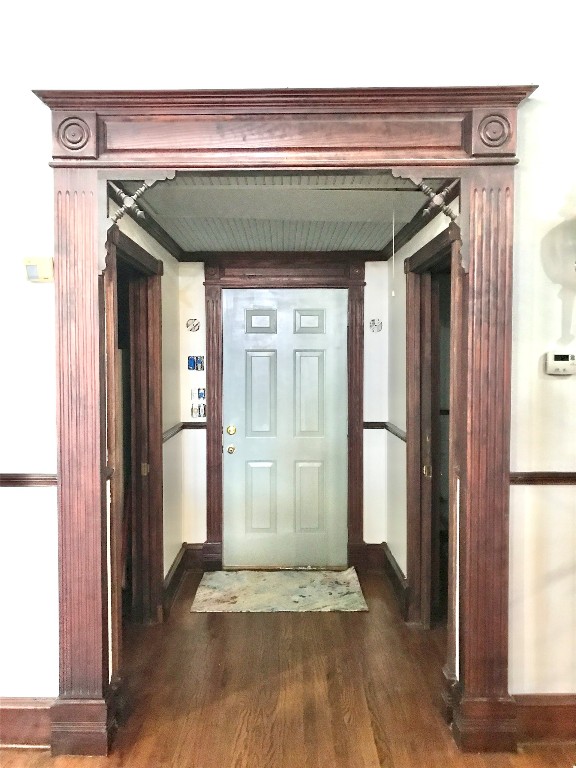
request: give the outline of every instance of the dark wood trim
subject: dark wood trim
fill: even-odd
[[[348,544],[348,565],[355,568],[360,571],[382,571],[384,568],[384,557],[383,544],[367,543]]]
[[[421,486],[422,461],[421,428],[422,415],[421,409],[422,341],[421,335],[422,311],[422,281],[420,276],[409,271],[406,275],[406,356],[407,458],[407,577],[410,583],[408,618],[411,623],[420,623],[424,621],[421,602],[422,568]]]
[[[269,260],[283,262],[300,261],[304,260],[310,263],[318,262],[322,263],[331,262],[348,263],[352,260],[359,261],[383,261],[381,251],[355,250],[351,251],[300,252],[294,251],[285,252],[281,251],[267,252],[250,251],[238,252],[229,252],[218,254],[214,252],[185,252],[179,260],[185,262],[202,262],[208,265],[228,263],[232,266],[245,258],[251,263],[259,261],[265,263]]]
[[[407,442],[407,432],[390,422],[384,422],[384,428],[389,432],[404,442]]]
[[[183,543],[164,579],[163,592],[163,613],[165,621],[168,617],[178,590],[181,584],[187,569],[187,544]]]
[[[39,90],[32,91],[53,111],[80,110],[141,115],[156,114],[161,115],[230,113],[247,115],[280,112],[327,113],[372,112],[426,112],[430,110],[448,111],[465,107],[515,107],[536,90],[535,85],[517,85],[513,86],[361,88],[335,89],[326,88],[306,89],[185,90]]]
[[[179,422],[167,430],[163,432],[162,438],[162,442],[165,443],[181,431],[190,429],[199,430],[205,430],[207,427],[205,421],[188,421],[186,422]]]
[[[363,429],[364,357],[364,263],[352,263],[349,269],[354,281],[361,280],[361,285],[351,283],[348,288],[348,335],[347,346],[348,392],[348,545],[363,545],[363,493],[364,489],[363,448],[364,439]]]
[[[509,470],[510,439],[513,209],[514,183],[512,167],[491,167],[462,175],[466,253],[469,260],[466,316],[468,323],[466,430],[464,456],[465,474],[461,481],[460,572],[460,675],[463,693],[454,708],[453,733],[460,746],[467,751],[486,750],[514,750],[517,742],[515,706],[508,692]]]
[[[116,224],[108,230],[108,243],[112,244],[116,247],[117,255],[123,262],[133,268],[140,274],[147,277],[161,275],[163,274],[163,262],[150,254],[143,248],[121,231]]]
[[[107,698],[109,689],[108,650],[108,619],[106,533],[106,427],[104,341],[104,303],[98,244],[99,218],[98,201],[98,173],[95,168],[55,169],[55,274],[56,296],[58,464],[60,677],[60,696],[52,708],[52,748],[55,754],[86,749],[85,735],[79,724],[92,720],[90,747],[94,754],[106,755],[112,734]],[[90,715],[83,710],[87,701]]]
[[[54,702],[51,711],[51,747],[52,755],[107,755],[121,719],[122,702],[121,687],[117,685],[109,685],[104,701],[92,700],[86,698],[70,699],[60,698]]]
[[[398,601],[400,611],[402,616],[405,621],[409,620],[408,612],[410,588],[407,580],[396,560],[387,543],[385,541],[382,545],[383,561],[383,567]]]
[[[185,252],[152,216],[147,214],[144,218],[139,218],[133,209],[127,207],[126,214],[129,216],[162,247],[175,258],[179,261],[187,261]],[[115,181],[115,185],[127,195],[130,193],[121,182]],[[109,192],[109,197],[119,204],[113,192]],[[162,274],[162,272],[152,273],[149,274]],[[143,253],[149,256],[145,250]],[[163,266],[161,260],[159,263]]]
[[[178,434],[184,429],[183,422],[179,422],[162,433],[162,442],[163,444]]]
[[[513,185],[511,169],[515,165],[517,106],[535,90],[532,86],[471,88],[157,92],[41,91],[36,93],[52,110],[53,165],[56,183],[55,281],[57,322],[60,609],[60,685],[62,716],[68,713],[68,736],[80,746],[79,725],[94,715],[102,727],[93,747],[98,755],[107,750],[108,703],[105,492],[104,398],[99,285],[99,173],[113,179],[117,169],[164,168],[235,171],[388,168],[423,178],[461,178],[463,293],[466,311],[467,366],[464,413],[467,427],[460,460],[460,693],[454,707],[453,732],[464,749],[514,749],[516,742],[513,703],[507,694],[509,433],[510,421],[510,330]],[[209,429],[221,428],[219,370],[208,393]],[[210,492],[222,492],[216,456],[209,456]],[[54,728],[55,751],[74,748],[64,729]],[[93,713],[70,711],[71,702],[89,702]],[[217,321],[207,359],[219,352]],[[218,535],[220,521],[209,514],[209,535]],[[210,315],[213,286],[207,284],[207,307]],[[215,557],[221,539],[206,543]],[[76,127],[73,142],[66,131],[72,118]]]
[[[207,421],[207,465],[208,487],[207,510],[207,540],[204,551],[204,564],[206,568],[221,568],[223,524],[222,471],[222,289],[231,287],[242,288],[275,287],[282,288],[339,287],[348,288],[348,546],[364,545],[363,538],[363,362],[364,262],[331,262],[325,253],[311,260],[308,253],[299,257],[287,254],[284,259],[261,258],[258,254],[253,262],[248,254],[237,260],[224,253],[220,261],[216,254],[205,270],[206,299],[208,416]]]
[[[530,694],[528,695],[515,695],[514,700],[517,707],[518,729],[518,736],[520,741],[544,741],[567,740],[572,741],[576,739],[576,694],[570,694],[563,695],[557,694]]]
[[[412,272],[418,273],[433,272],[440,268],[446,267],[450,270],[451,247],[453,242],[459,241],[461,236],[459,227],[451,222],[448,227],[441,232],[410,257],[404,261],[404,269],[405,273]]]
[[[49,746],[51,739],[51,718],[50,711],[55,699],[43,698],[12,698],[0,697],[0,746]]]
[[[433,209],[428,215],[425,211],[429,208],[430,200],[427,200],[413,218],[394,236],[394,252],[397,252],[412,239],[433,220],[440,214],[444,215],[440,208]],[[446,205],[451,205],[449,204],[459,197],[459,185],[457,185],[448,192],[444,200]],[[388,260],[393,256],[392,240],[382,249],[382,260]]]
[[[0,487],[20,487],[43,486],[56,486],[58,482],[58,476],[54,474],[11,473],[2,473],[0,476]]]
[[[510,485],[576,485],[576,472],[510,472]]]

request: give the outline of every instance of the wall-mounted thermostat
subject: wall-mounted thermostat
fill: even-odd
[[[547,353],[545,363],[545,370],[547,374],[556,375],[567,375],[576,374],[576,353],[564,350],[555,350]]]

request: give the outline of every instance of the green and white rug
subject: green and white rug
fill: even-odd
[[[273,571],[220,571],[204,573],[191,608],[191,612],[252,612],[367,611],[368,607],[365,600],[354,567],[343,571],[287,570]]]

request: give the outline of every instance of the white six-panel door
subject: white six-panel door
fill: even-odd
[[[224,289],[223,294],[223,430],[224,514],[223,567],[345,566],[347,562],[347,289]]]

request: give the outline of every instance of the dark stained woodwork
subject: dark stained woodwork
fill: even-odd
[[[508,655],[509,489],[511,317],[512,295],[513,185],[512,168],[478,168],[463,180],[462,199],[468,201],[464,210],[469,212],[468,275],[468,329],[465,476],[461,489],[460,600],[465,609],[460,611],[460,670],[461,696],[454,706],[453,728],[456,740],[465,750],[514,749],[517,740],[514,703],[508,692]]]
[[[510,281],[512,246],[512,167],[516,162],[516,108],[535,88],[531,86],[472,88],[234,91],[40,91],[36,93],[52,110],[56,224],[55,277],[58,335],[60,629],[61,711],[53,729],[54,752],[88,748],[103,753],[110,731],[105,696],[107,692],[106,533],[103,523],[105,466],[102,337],[99,308],[97,231],[99,219],[97,173],[114,180],[115,168],[165,168],[217,170],[404,168],[423,178],[460,178],[463,282],[461,293],[468,329],[466,389],[462,388],[466,428],[459,460],[460,500],[460,684],[454,704],[454,733],[465,750],[514,749],[514,704],[507,692],[507,588],[510,395]],[[214,368],[208,398],[209,538],[207,547],[216,562],[222,529],[212,499],[221,506],[221,484],[214,429],[220,430],[221,369]],[[221,333],[217,311],[207,354],[219,360]],[[219,288],[206,284],[208,317],[214,314]],[[70,699],[85,706],[91,696],[91,712],[75,711]],[[369,700],[380,704],[380,692],[372,687]],[[378,732],[377,743],[385,750],[385,734]]]
[[[444,165],[469,165],[488,158],[493,165],[512,161],[516,150],[516,106],[534,90],[533,86],[481,88],[407,88],[331,90],[237,91],[125,91],[38,91],[34,92],[53,110],[53,154],[56,162],[67,163],[81,157],[103,167],[138,167],[253,168],[256,151],[259,167],[370,167],[430,163],[430,158]],[[76,134],[72,141],[67,125],[73,119]]]
[[[47,750],[0,750],[1,768],[53,768],[54,764],[76,768],[157,768],[161,766],[283,768],[569,768],[574,764],[574,743],[523,743],[520,753],[464,755],[457,750],[439,709],[440,683],[436,670],[443,653],[444,630],[422,630],[405,626],[385,576],[373,573],[358,575],[370,611],[358,613],[192,614],[190,608],[201,573],[188,573],[176,597],[168,622],[155,627],[127,627],[127,666],[131,714],[120,732],[108,758],[81,757],[55,762]],[[552,725],[561,706],[572,715],[569,697],[539,697],[538,716]],[[526,707],[519,698],[519,719]]]
[[[395,595],[401,615],[404,621],[409,621],[409,602],[410,590],[407,578],[403,573],[387,543],[382,544],[384,559],[384,569]]]
[[[387,260],[391,258],[393,254],[393,247],[396,253],[437,216],[441,214],[444,215],[440,208],[436,208],[426,215],[425,211],[429,208],[430,200],[427,200],[413,218],[399,232],[395,234],[394,243],[390,241],[381,252],[383,260]],[[445,204],[448,205],[459,197],[459,192],[458,185],[447,193],[444,199]],[[409,271],[418,271],[412,265]],[[438,249],[434,245],[434,253],[438,253]],[[406,259],[405,265],[411,261],[411,259]],[[442,233],[437,237],[443,237]],[[434,242],[430,241],[429,245]]]
[[[185,422],[180,422],[162,433],[162,442],[165,443],[173,437],[177,435],[180,431],[190,429],[198,429],[203,430],[207,428],[205,421],[189,421]]]
[[[421,294],[422,278],[415,273],[409,271],[406,275],[406,417],[407,448],[406,453],[407,488],[407,577],[410,588],[409,593],[408,620],[415,624],[425,624],[422,607],[422,557],[421,498],[421,480],[423,463],[421,440],[421,402],[422,350],[421,325],[422,299]]]
[[[57,351],[58,485],[60,630],[60,695],[52,709],[52,749],[54,754],[82,752],[88,743],[93,754],[106,754],[112,731],[106,698],[108,693],[108,617],[106,578],[106,523],[105,376],[103,320],[103,294],[98,261],[98,241],[97,170],[83,168],[74,170],[55,169],[55,260]]]
[[[412,272],[419,274],[427,272],[435,272],[439,267],[442,268],[447,264],[449,272],[450,270],[450,264],[451,246],[454,241],[460,238],[460,232],[458,226],[451,221],[447,228],[443,230],[414,254],[404,261],[404,269],[405,273]]]
[[[576,485],[576,472],[510,472],[510,484],[519,485]]]
[[[19,487],[42,486],[56,486],[58,482],[58,477],[54,474],[11,473],[2,473],[0,476],[0,487]]]
[[[207,418],[206,423],[207,437],[207,538],[203,553],[205,568],[222,568],[222,529],[223,499],[222,436],[223,350],[222,294],[220,285],[205,283],[206,319],[206,371],[207,393]],[[205,272],[206,279],[218,278],[217,268],[206,267]]]
[[[514,695],[517,710],[519,739],[523,741],[567,741],[576,742],[576,694],[570,694],[562,695],[554,694],[538,695]],[[571,744],[573,754],[572,763],[576,754],[575,744]]]
[[[183,543],[176,557],[164,579],[163,590],[163,613],[164,621],[168,619],[172,605],[188,568],[188,553],[187,544]]]
[[[363,406],[364,378],[364,264],[351,263],[350,268],[351,277],[355,281],[348,286],[348,328],[347,351],[348,386],[348,551],[355,546],[364,544],[363,533]]]
[[[0,745],[39,746],[49,747],[51,735],[51,726],[50,711],[55,699],[39,698],[12,698],[0,697]],[[0,756],[0,765],[5,764]]]
[[[162,436],[162,443],[164,444],[173,437],[180,433],[183,429],[183,422],[179,422],[167,430],[163,431]]]
[[[153,623],[162,620],[163,574],[163,529],[161,397],[162,389],[161,362],[161,276],[137,277],[129,282],[130,320],[132,456],[132,557],[131,620],[146,623]]]
[[[116,224],[110,228],[108,235],[108,241],[116,247],[117,251],[121,252],[122,262],[130,267],[140,274],[146,276],[154,276],[163,274],[163,262],[155,258],[139,245],[120,230]]]
[[[286,254],[284,258],[252,258],[247,254],[239,258],[231,258],[229,254],[213,255],[205,270],[207,346],[207,467],[208,487],[207,510],[207,540],[204,550],[205,568],[221,568],[223,526],[222,468],[222,288],[240,288],[313,288],[339,287],[348,289],[348,561],[353,563],[358,549],[363,547],[363,317],[364,262],[333,262],[324,253],[311,259],[308,254]]]
[[[242,252],[233,252],[217,255],[229,258],[231,262],[248,257],[252,263],[256,259],[264,262],[268,260],[289,261],[293,259],[301,260],[305,259],[310,262],[318,261],[341,262],[345,263],[352,260],[361,261],[384,261],[381,251],[371,250],[355,250],[351,251],[300,252],[293,251],[285,252],[280,251],[272,252],[246,251]],[[185,262],[201,262],[209,264],[213,262],[215,257],[215,252],[211,251],[186,252],[177,260]]]
[[[459,490],[461,484],[465,483],[466,471],[466,423],[468,328],[468,277],[461,263],[461,239],[455,239],[451,246],[451,290],[450,353],[449,476],[449,520],[448,605],[446,627],[446,662],[443,669],[444,683],[443,698],[447,720],[451,722],[453,714],[453,706],[461,688],[458,682],[459,670],[457,666],[457,645],[459,638],[459,628],[456,617],[459,608],[458,601],[458,587],[457,578],[459,553],[458,544],[459,529],[465,508]]]
[[[117,226],[108,231],[106,267],[104,274],[104,295],[106,326],[105,332],[106,336],[107,436],[107,459],[113,470],[110,480],[110,498],[109,511],[111,580],[110,578],[111,644],[111,679],[114,684],[119,684],[121,677],[122,637],[122,575],[123,523],[124,497],[125,492],[122,420],[121,369],[118,340],[118,291],[117,246],[120,234]]]

